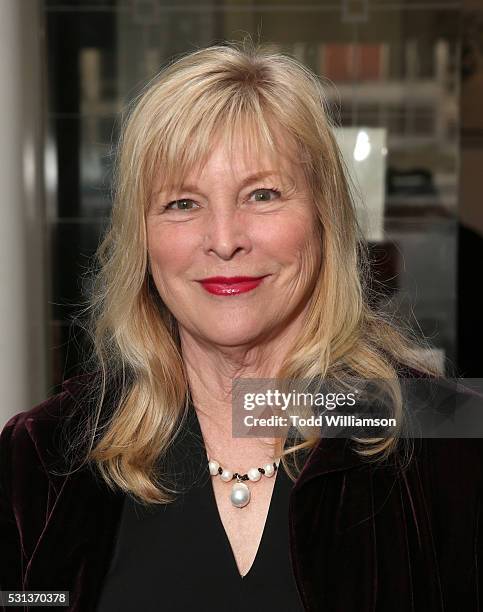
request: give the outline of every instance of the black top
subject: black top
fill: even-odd
[[[138,609],[148,612],[189,612],[196,610],[212,612],[274,610],[282,612],[300,612],[304,610],[299,597],[290,562],[288,530],[288,500],[293,484],[280,463],[274,478],[276,478],[267,518],[257,555],[249,571],[243,578],[240,574],[231,547],[219,514],[207,462],[206,452],[196,411],[191,405],[189,415],[181,434],[176,438],[166,459],[165,468],[171,476],[170,484],[184,492],[176,494],[176,501],[166,505],[143,506],[129,496],[125,497],[113,558],[104,582],[96,612],[131,612]],[[252,494],[256,495],[256,483],[248,483]],[[232,487],[227,482],[227,496]]]

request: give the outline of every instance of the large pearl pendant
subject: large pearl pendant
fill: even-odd
[[[232,490],[230,497],[232,504],[236,507],[241,508],[245,506],[249,503],[250,499],[250,491],[247,485],[241,482],[238,482],[233,485]]]

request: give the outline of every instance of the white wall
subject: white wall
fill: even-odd
[[[43,57],[40,3],[36,0],[0,0],[0,278],[0,429],[11,415],[31,407],[46,396],[46,353],[47,305],[45,253],[46,240],[44,203],[42,193],[42,132],[44,107],[43,100]]]

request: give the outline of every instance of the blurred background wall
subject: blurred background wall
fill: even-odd
[[[43,160],[45,119],[47,115],[43,83],[45,70],[43,33],[44,13],[42,5],[36,1],[0,0],[0,165],[1,220],[0,225],[0,282],[1,286],[0,307],[0,380],[2,399],[0,411],[0,426],[13,413],[27,408],[44,397],[53,375],[49,362],[52,354],[50,333],[51,265],[48,260],[48,223],[45,206]]]
[[[483,207],[481,201],[483,147],[483,6],[475,0],[341,0],[312,2],[217,0],[213,2],[178,0],[0,0],[2,94],[0,119],[3,153],[0,175],[3,197],[2,256],[3,296],[0,320],[4,340],[2,353],[3,421],[11,414],[30,407],[58,389],[62,380],[77,373],[87,341],[75,318],[87,290],[84,276],[109,216],[111,171],[120,111],[172,56],[205,46],[250,35],[256,40],[275,43],[280,50],[292,54],[325,79],[330,107],[342,126],[341,137],[357,169],[371,152],[361,190],[367,201],[367,230],[375,276],[384,289],[379,307],[405,315],[412,327],[427,335],[448,375],[483,377],[481,264],[483,260]],[[376,174],[381,188],[373,188]]]

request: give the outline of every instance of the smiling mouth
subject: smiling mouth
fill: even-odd
[[[230,296],[248,292],[259,286],[267,275],[259,277],[233,277],[229,278],[225,277],[213,277],[199,281],[203,288],[208,292],[215,295],[226,296]]]

